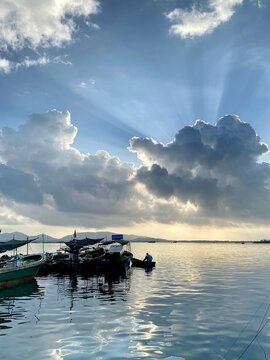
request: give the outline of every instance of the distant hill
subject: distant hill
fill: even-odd
[[[20,232],[13,232],[11,233],[0,233],[0,241],[5,241],[12,240],[13,238],[17,240],[26,240],[27,238],[28,237],[29,239],[37,237],[37,234],[36,236],[27,236],[27,235]]]
[[[102,231],[100,232],[77,232],[77,239],[82,239],[86,237],[94,239],[99,238],[104,238],[111,239],[112,234],[113,235],[117,233],[109,232]],[[123,239],[133,242],[163,242],[168,240],[158,238],[144,237],[140,237],[136,235],[123,234]],[[14,238],[18,240],[26,240],[28,235],[18,232],[13,232],[11,233],[6,233],[0,234],[0,241],[6,241],[10,240]],[[67,235],[61,238],[55,238],[48,235],[44,233],[44,242],[48,243],[61,242],[65,242],[73,239],[73,234]],[[36,235],[30,236],[29,235],[29,239],[37,237],[39,238],[33,242],[43,242],[43,234]]]
[[[131,242],[153,242],[182,243],[241,243],[241,241],[234,241],[204,240],[178,240],[176,241],[163,239],[161,238],[146,237],[135,235],[127,234],[123,234],[123,238]],[[100,238],[104,238],[111,239],[112,234],[113,235],[117,233],[101,231],[99,232],[77,232],[77,239],[82,239],[86,237],[94,239]],[[17,240],[27,240],[27,235],[20,232],[13,232],[11,233],[0,233],[0,241],[6,241],[10,240],[14,238]],[[55,238],[48,235],[44,233],[44,242],[49,243],[61,242],[65,242],[73,239],[73,234],[67,235],[61,238]],[[29,236],[29,239],[37,237],[39,238],[33,242],[43,242],[43,234],[38,234],[40,235],[35,235]],[[252,243],[252,241],[245,241],[245,243]]]

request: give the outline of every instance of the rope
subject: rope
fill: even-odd
[[[244,350],[241,354],[237,359],[237,360],[241,359],[244,354],[245,354],[248,349],[252,344],[257,337],[262,331],[263,330],[270,320],[270,318],[269,318],[264,325],[256,334],[251,341]]]
[[[228,355],[231,351],[234,346],[238,341],[242,335],[244,331],[245,331],[250,324],[252,320],[253,320],[255,316],[261,308],[266,301],[270,296],[270,292],[264,299],[262,303],[261,303],[253,314],[250,319],[240,332],[238,336],[233,343],[227,352],[224,358],[224,360],[226,360]],[[264,316],[258,329],[258,331],[263,321],[270,306],[270,304],[269,304],[266,312]]]

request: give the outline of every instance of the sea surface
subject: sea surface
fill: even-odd
[[[147,250],[156,262],[156,268],[148,272],[143,269],[131,268],[126,275],[110,278],[99,276],[84,278],[77,276],[37,276],[34,281],[14,288],[0,290],[0,359],[7,360],[44,360],[70,360],[93,359],[100,360],[119,359],[216,360],[232,359],[259,360],[270,359],[270,244],[168,243],[135,243],[130,247],[136,258],[143,258]],[[32,244],[32,252],[40,252],[43,244]],[[59,246],[53,244],[45,244],[45,251],[51,251]]]

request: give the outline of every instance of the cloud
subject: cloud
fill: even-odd
[[[27,68],[35,66],[43,66],[49,64],[49,63],[56,64],[72,65],[72,63],[71,62],[67,60],[67,56],[65,55],[52,58],[48,57],[46,55],[33,59],[27,57],[21,61],[19,62],[15,62],[5,59],[0,59],[0,73],[8,74],[12,72],[16,71],[22,68]]]
[[[2,58],[0,58],[0,72],[8,74],[10,72],[12,67],[10,61],[6,59]]]
[[[169,20],[176,23],[170,27],[170,32],[183,38],[191,38],[196,36],[200,36],[211,33],[216,28],[223,23],[229,21],[235,11],[235,7],[242,4],[244,0],[209,0],[208,10],[204,10],[193,5],[191,10],[185,10],[177,8],[171,12],[166,15]]]
[[[4,194],[7,197],[15,200],[19,202],[23,203],[42,204],[42,195],[37,184],[36,183],[32,175],[30,175],[24,172],[5,165],[0,163],[0,192]]]
[[[147,138],[132,138],[130,142],[130,151],[135,152],[144,165],[136,169],[133,163],[121,163],[120,159],[102,150],[94,154],[82,153],[73,146],[78,130],[71,122],[70,112],[51,110],[44,114],[32,114],[27,121],[15,129],[4,127],[0,133],[0,214],[9,210],[13,220],[16,214],[25,216],[20,221],[27,219],[49,225],[71,225],[101,228],[112,226],[127,226],[137,223],[157,222],[166,224],[185,223],[202,225],[209,224],[229,225],[233,224],[267,222],[270,209],[270,164],[257,162],[258,158],[269,150],[250,125],[241,121],[237,116],[224,116],[214,126],[199,120],[192,126],[186,126],[177,133],[174,140],[166,145]]]
[[[251,0],[252,3],[259,8],[264,8],[266,7],[266,3],[265,0]]]
[[[0,138],[0,160],[5,171],[5,187],[0,187],[1,197],[13,200],[12,210],[18,212],[23,211],[24,215],[40,221],[64,223],[76,219],[78,224],[89,224],[90,218],[97,217],[94,226],[108,226],[116,223],[116,217],[118,223],[130,223],[146,216],[142,199],[133,180],[135,169],[133,164],[127,163],[122,164],[118,158],[110,155],[102,149],[95,154],[83,154],[72,146],[78,129],[71,123],[69,111],[60,112],[53,110],[43,114],[32,114],[27,121],[16,130],[8,127],[3,127]],[[16,178],[20,183],[20,187],[26,191],[26,199],[22,202],[22,194],[16,189],[19,185],[12,180],[14,170],[18,171]],[[30,201],[32,205],[25,207],[24,201]],[[32,199],[29,190],[32,185]],[[40,206],[41,198],[43,202]]]
[[[22,0],[18,1],[14,0],[5,0],[0,2],[0,49],[5,50],[9,49],[16,50],[26,47],[35,49],[39,47],[48,47],[53,46],[60,47],[69,42],[72,41],[74,32],[77,30],[75,19],[81,17],[87,20],[90,15],[97,14],[100,8],[98,0],[34,0],[36,1]]]
[[[258,157],[268,151],[268,147],[260,141],[259,137],[250,125],[241,121],[237,116],[228,115],[220,119],[214,126],[199,120],[192,126],[185,127],[178,132],[172,142],[166,145],[157,142],[152,139],[132,138],[130,144],[130,150],[137,153],[138,157],[143,161],[144,165],[137,171],[136,180],[145,185],[147,191],[158,198],[162,198],[169,202],[172,198],[183,204],[192,204],[196,210],[192,221],[196,222],[200,219],[212,219],[222,218],[225,220],[250,221],[262,219],[267,220],[270,209],[270,168],[268,163],[257,163]]]

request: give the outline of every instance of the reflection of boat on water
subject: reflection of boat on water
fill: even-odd
[[[130,289],[131,279],[131,272],[128,270],[121,273],[115,273],[84,276],[77,274],[61,275],[54,278],[57,279],[57,285],[58,289],[57,292],[60,297],[71,299],[70,310],[76,308],[76,298],[81,298],[86,299],[97,298],[104,301],[114,301],[115,298],[125,298]]]
[[[145,261],[134,258],[132,258],[132,266],[135,267],[147,268],[151,268],[155,267],[155,265],[156,263],[152,261]]]
[[[0,296],[0,304],[4,298],[4,300],[17,298],[34,295],[39,293],[39,287],[37,282],[36,279],[33,279],[26,283],[20,284],[19,284],[15,287],[8,287],[1,289]]]
[[[28,298],[27,299],[36,297],[40,294],[40,290],[37,281],[33,279],[26,283],[16,285],[18,286],[2,288],[0,292],[0,303],[1,307],[0,320],[0,330],[4,331],[13,327],[12,322],[17,319],[17,320],[21,318],[25,318],[26,310],[22,307],[22,302],[16,303],[24,298]],[[0,335],[4,335],[2,332]]]
[[[46,261],[44,255],[40,254],[26,255],[17,254],[12,257],[5,256],[1,258],[0,265],[0,288],[16,285],[20,283],[29,281],[36,275],[39,269]],[[9,241],[0,243],[0,252],[3,252],[14,249],[17,253],[17,248],[29,243],[35,239],[23,241],[13,239]]]

